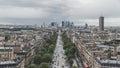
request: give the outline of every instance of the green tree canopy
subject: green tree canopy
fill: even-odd
[[[34,58],[34,63],[39,65],[42,61],[42,56],[40,55],[36,55]]]
[[[33,64],[32,64],[27,67],[28,68],[38,68]]]
[[[77,66],[72,66],[72,68],[77,68]]]
[[[43,62],[47,62],[48,63],[52,61],[52,55],[48,54],[44,54],[43,57]]]
[[[71,67],[73,64],[73,60],[71,59],[69,61]]]
[[[39,68],[50,68],[48,63],[43,62],[43,63],[40,64]]]

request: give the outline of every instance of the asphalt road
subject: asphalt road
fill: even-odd
[[[53,61],[52,66],[50,67],[55,68],[70,68],[68,63],[66,63],[66,56],[63,48],[63,44],[61,36],[60,37],[61,32],[59,31],[58,39],[57,40],[56,47],[54,51],[54,57],[52,61]]]

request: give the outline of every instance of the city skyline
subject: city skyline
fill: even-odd
[[[67,20],[72,21],[76,24],[74,25],[84,25],[86,23],[90,25],[99,25],[99,16],[103,15],[105,18],[105,26],[118,26],[120,21],[120,16],[119,11],[120,7],[120,1],[118,0],[64,0],[45,0],[18,0],[20,1],[12,0],[1,0],[0,3],[0,24],[37,24],[41,25],[45,22],[47,24],[48,24],[55,21],[61,23],[62,20]]]

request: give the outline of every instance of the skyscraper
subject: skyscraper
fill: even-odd
[[[104,18],[105,17],[101,16],[99,18],[99,29],[100,31],[104,31]]]
[[[69,21],[62,21],[62,27],[73,27],[74,25],[74,23]]]
[[[62,27],[66,26],[65,25],[65,22],[63,20],[62,22]]]
[[[87,29],[88,28],[88,24],[85,24],[85,27],[83,28]]]

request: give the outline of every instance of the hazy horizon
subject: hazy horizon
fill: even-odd
[[[99,20],[98,19],[101,15],[105,17],[105,26],[116,26],[120,25],[120,7],[120,1],[118,0],[0,0],[0,24],[33,24],[37,24],[41,25],[44,21],[47,24],[51,22],[57,22],[61,23],[62,20],[67,20],[72,21],[76,24],[74,25],[84,24],[86,23],[90,25],[98,25]]]

